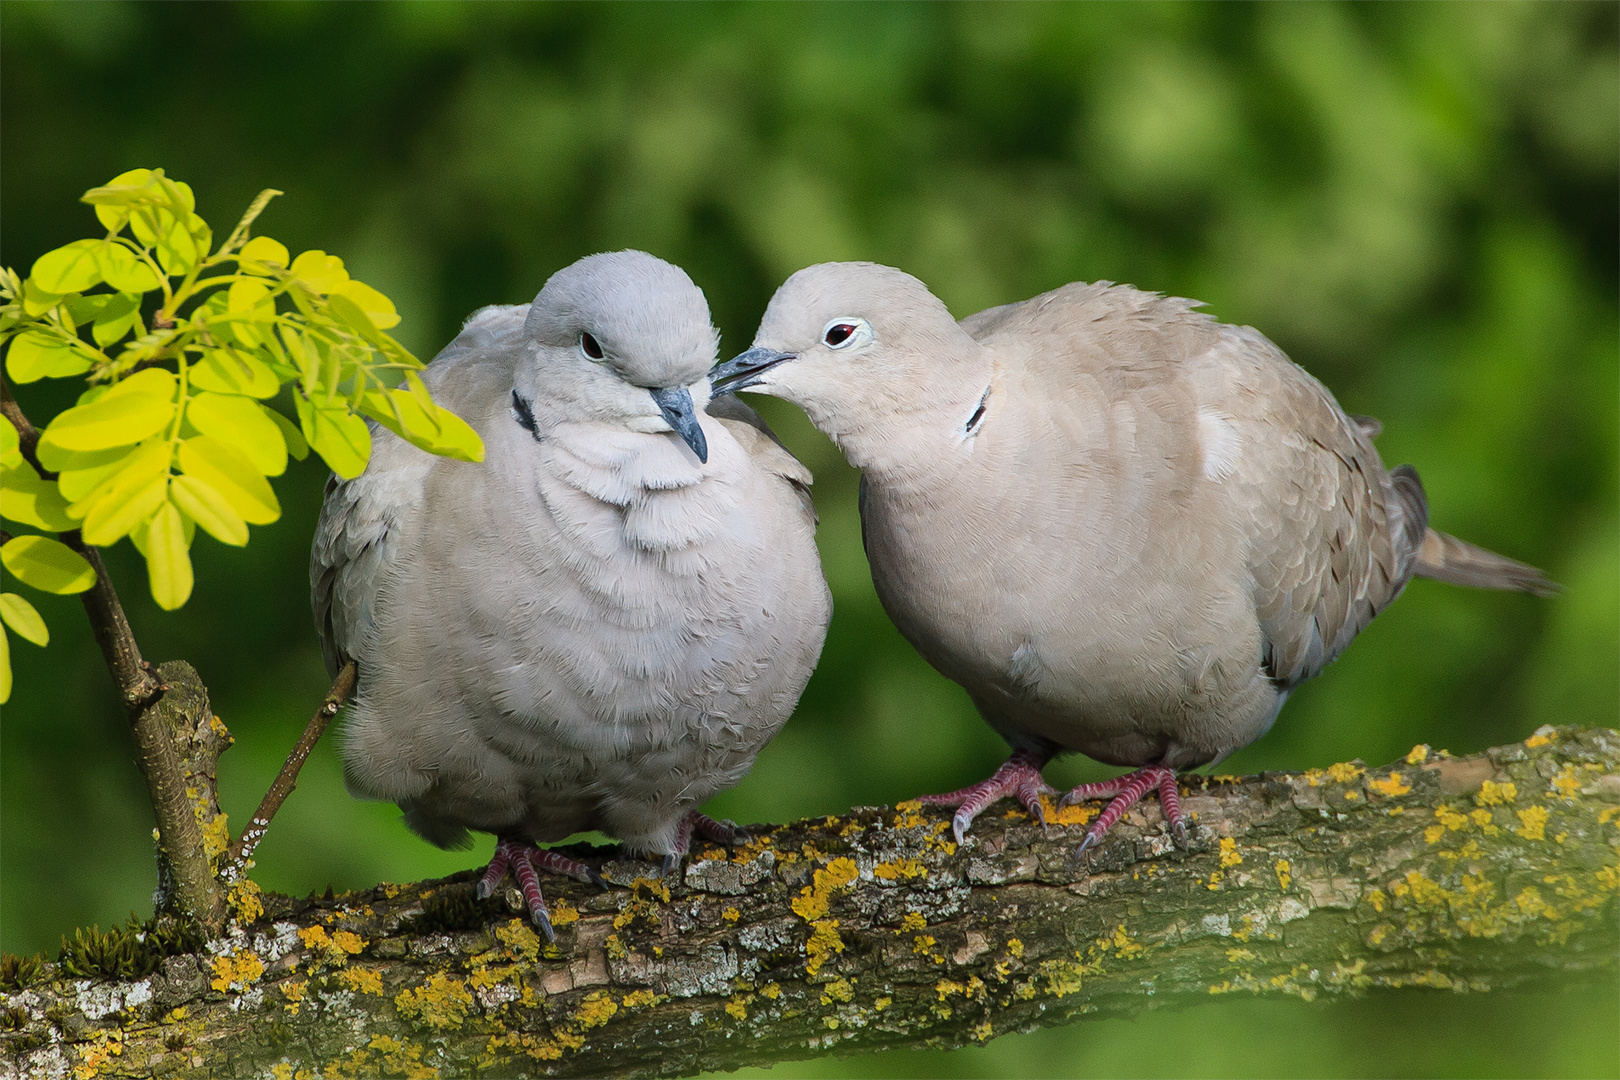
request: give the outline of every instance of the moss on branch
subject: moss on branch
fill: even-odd
[[[1069,807],[1045,833],[1009,802],[983,815],[959,850],[944,812],[908,805],[757,829],[753,843],[730,852],[700,845],[678,879],[658,880],[648,863],[609,862],[610,890],[548,880],[558,941],[548,947],[525,922],[515,889],[481,902],[472,897],[472,875],[301,900],[233,888],[231,928],[200,952],[167,957],[152,975],[118,981],[72,978],[57,964],[0,963],[0,1077],[189,1076],[675,1075],[833,1053],[901,1046],[956,1046],[1091,1015],[1121,1015],[1233,993],[1333,997],[1415,985],[1485,993],[1544,978],[1615,972],[1620,942],[1620,732],[1547,728],[1525,742],[1460,759],[1421,748],[1382,770],[1349,763],[1318,772],[1185,781],[1184,807],[1195,816],[1195,850],[1177,851],[1153,802],[1134,810],[1085,865],[1070,856],[1095,806]]]

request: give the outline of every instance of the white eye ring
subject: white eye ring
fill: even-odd
[[[596,338],[587,331],[581,334],[579,345],[580,350],[585,357],[595,363],[602,363],[605,358],[604,351]]]
[[[823,329],[821,340],[829,349],[841,349],[853,346],[863,345],[871,341],[873,336],[869,323],[864,319],[852,316],[842,316],[830,320]]]

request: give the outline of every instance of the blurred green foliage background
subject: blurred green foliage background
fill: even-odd
[[[59,4],[0,4],[0,261],[25,271],[37,254],[91,231],[79,193],[129,167],[158,165],[191,184],[217,233],[266,185],[284,189],[259,226],[293,248],[324,247],[399,303],[402,341],[428,357],[482,304],[529,300],[552,271],[591,251],[640,247],[684,266],[707,293],[727,354],[746,346],[771,291],[793,270],[824,259],[877,259],[920,275],[959,316],[1074,281],[1105,278],[1205,300],[1221,320],[1256,325],[1334,390],[1347,410],[1382,417],[1385,460],[1419,465],[1438,527],[1542,566],[1570,589],[1552,602],[1417,582],[1325,675],[1296,694],[1272,734],[1222,767],[1235,772],[1392,760],[1420,741],[1464,752],[1525,737],[1540,723],[1615,724],[1620,711],[1620,542],[1617,537],[1620,76],[1616,4],[981,5]],[[908,1053],[780,1066],[771,1075],[1613,1075],[1620,1065],[1614,984],[1512,996],[1403,993],[1332,1006],[1256,999],[1047,1031],[950,1054]],[[821,546],[837,609],[822,663],[794,719],[744,783],[711,809],[748,822],[830,812],[947,789],[987,776],[1004,751],[959,690],[923,664],[889,625],[873,594],[859,540],[854,474],[797,412],[772,400],[763,406],[787,443],[816,471]],[[120,709],[74,599],[44,597],[51,647],[15,646],[18,685],[0,728],[0,943],[10,952],[53,948],[64,929],[147,910],[153,882],[149,810]],[[148,658],[191,660],[239,742],[222,763],[222,800],[239,826],[327,686],[308,614],[305,560],[324,478],[312,460],[277,482],[286,515],[241,551],[198,540],[196,596],[181,613],[158,612],[127,543],[110,560]],[[400,828],[394,808],[349,800],[327,740],[259,852],[259,881],[292,894],[435,875],[470,866],[483,854],[436,852]],[[38,422],[67,403],[72,387],[24,386],[19,396]],[[1048,770],[1060,784],[1106,773],[1078,758]]]

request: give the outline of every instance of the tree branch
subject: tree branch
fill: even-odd
[[[958,851],[945,813],[911,804],[762,829],[745,849],[695,851],[680,880],[656,881],[649,863],[609,862],[603,869],[620,886],[604,891],[561,879],[546,880],[559,940],[547,947],[526,922],[515,888],[479,903],[470,871],[445,880],[302,900],[237,891],[235,924],[202,954],[170,956],[153,976],[114,983],[65,980],[51,964],[30,987],[0,994],[0,1077],[63,1076],[92,1065],[109,1075],[260,1076],[279,1065],[343,1075],[681,1075],[830,1053],[904,1046],[956,1046],[1091,1015],[1120,1016],[1229,993],[1338,997],[1414,985],[1492,991],[1543,979],[1614,974],[1617,965],[1620,820],[1620,732],[1568,728],[1464,759],[1423,752],[1372,773],[1354,764],[1314,773],[1189,781],[1183,807],[1196,815],[1194,853],[1174,849],[1154,802],[1132,812],[1084,866],[1070,856],[1096,806],[1069,808],[1046,834],[1016,808],[987,812]]]
[[[172,706],[161,708],[167,687],[143,658],[98,548],[84,543],[78,530],[58,534],[61,541],[84,557],[95,571],[96,584],[80,596],[95,637],[128,715],[136,749],[136,763],[146,780],[158,830],[160,906],[213,933],[221,929],[224,912],[224,891],[209,861],[223,850],[209,851],[202,827],[216,819],[202,814],[210,807],[217,814],[214,771],[211,762],[205,772],[184,769],[175,733],[195,732],[200,721],[213,719],[207,708],[206,691],[190,665],[178,664],[175,675],[194,687],[186,701],[202,710],[199,714]],[[9,386],[0,379],[0,409],[18,430],[21,451],[45,479],[56,476],[41,466],[37,457],[39,434],[10,393]]]
[[[228,879],[235,880],[239,878],[274,816],[296,786],[297,777],[306,759],[331,721],[354,690],[357,680],[357,664],[351,659],[341,669],[328,694],[315,713],[246,827],[231,849],[229,863],[225,872]]]

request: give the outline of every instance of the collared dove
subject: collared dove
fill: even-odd
[[[464,845],[468,829],[494,833],[499,841],[479,891],[486,896],[511,865],[537,925],[552,934],[535,870],[593,877],[585,865],[534,846],[593,828],[617,837],[632,851],[679,861],[694,829],[721,842],[746,835],[695,811],[706,798],[737,783],[792,711],[818,658],[831,611],[815,545],[809,472],[769,435],[752,411],[723,400],[705,414],[717,341],[702,293],[681,270],[648,254],[628,251],[588,257],[553,275],[532,304],[483,308],[422,373],[436,400],[466,419],[483,437],[487,459],[474,464],[433,456],[373,425],[373,456],[361,477],[330,481],[312,552],[311,579],[316,622],[329,672],[357,660],[359,688],[342,744],[347,786],[358,797],[396,801],[413,831],[441,847]]]
[[[957,839],[987,804],[1012,794],[1043,821],[1041,769],[1055,753],[1072,749],[1136,773],[1073,790],[1065,799],[1110,798],[1079,849],[1093,847],[1135,800],[1156,787],[1173,835],[1186,843],[1175,772],[1218,761],[1266,733],[1291,691],[1334,659],[1415,574],[1466,585],[1544,593],[1555,588],[1539,571],[1429,529],[1423,488],[1408,465],[1386,472],[1371,442],[1377,422],[1347,417],[1327,390],[1254,329],[1221,324],[1189,302],[1110,283],[1076,284],[956,321],[920,281],[891,267],[849,262],[812,266],[793,275],[771,299],[752,348],[712,373],[716,393],[749,388],[796,402],[862,472],[862,534],[879,597],[898,628],[929,662],[968,691],[985,720],[1012,745],[1012,757],[989,781],[926,801],[954,807]]]

